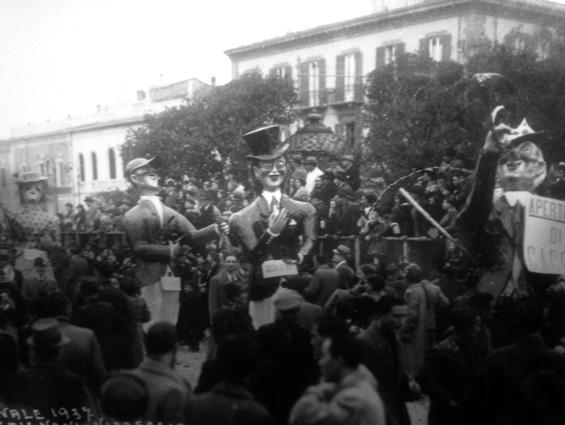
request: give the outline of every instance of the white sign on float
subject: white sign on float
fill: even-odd
[[[565,201],[533,195],[527,205],[525,213],[525,227],[523,252],[526,266],[530,272],[549,274],[565,274]]]

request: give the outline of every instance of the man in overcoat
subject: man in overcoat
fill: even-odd
[[[125,174],[140,196],[140,200],[138,204],[125,213],[124,226],[129,243],[136,257],[136,266],[135,275],[137,284],[141,287],[141,294],[146,302],[151,314],[151,321],[144,325],[147,329],[152,323],[164,320],[176,324],[179,308],[179,298],[180,284],[178,290],[163,289],[163,278],[168,272],[168,268],[180,250],[180,240],[184,243],[204,243],[219,236],[221,226],[215,223],[198,230],[183,216],[174,210],[163,204],[158,195],[161,190],[159,183],[159,176],[156,170],[156,158],[147,159],[143,158],[137,158],[132,160],[126,165]]]
[[[251,177],[255,185],[255,190],[258,195],[250,205],[230,217],[230,237],[235,245],[241,248],[246,261],[252,265],[250,276],[250,313],[255,327],[274,322],[275,311],[272,298],[279,287],[280,277],[264,278],[262,271],[262,263],[267,260],[280,260],[300,264],[312,248],[315,237],[314,227],[315,223],[315,209],[310,203],[293,200],[281,192],[281,188],[289,170],[285,156],[289,144],[280,142],[278,126],[272,125],[249,132],[243,136],[252,152],[248,157]]]

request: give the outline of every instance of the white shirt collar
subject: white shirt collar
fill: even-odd
[[[273,192],[268,191],[264,191],[263,190],[262,195],[269,205],[270,205],[273,197],[280,203],[281,198],[282,194],[280,189],[277,190]]]
[[[523,206],[527,206],[532,194],[526,191],[504,191],[504,196],[509,205],[513,208],[518,202]]]

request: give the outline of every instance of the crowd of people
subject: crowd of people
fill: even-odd
[[[363,189],[353,156],[344,155],[338,165],[321,169],[316,157],[291,157],[288,193],[296,199],[309,202],[317,209],[317,236],[330,241],[303,263],[299,275],[285,278],[275,299],[276,321],[255,329],[249,313],[249,266],[227,236],[201,245],[183,245],[174,262],[181,280],[180,303],[177,324],[154,322],[135,282],[133,253],[121,234],[123,214],[132,207],[130,201],[85,198],[86,207],[68,205],[60,218],[61,243],[50,246],[48,261],[54,273],[47,273],[46,258],[33,258],[33,272],[25,275],[16,266],[17,249],[6,240],[0,248],[0,417],[17,421],[17,409],[40,412],[41,418],[64,423],[62,412],[78,412],[74,422],[106,421],[175,424],[410,424],[409,404],[428,396],[430,400],[429,424],[560,424],[565,417],[562,395],[565,391],[565,281],[555,280],[543,299],[495,297],[475,291],[477,276],[473,269],[464,275],[463,285],[455,288],[443,270],[432,270],[424,264],[383,261],[383,236],[438,237],[435,231],[405,199],[393,193],[387,206],[383,200],[385,185]],[[226,219],[247,206],[256,194],[238,177],[217,175],[201,184],[193,177],[164,180],[163,203],[184,215],[198,229]],[[448,231],[455,231],[457,213],[466,201],[468,174],[449,162],[417,174],[407,185],[408,192]],[[191,385],[175,370],[178,348],[183,345],[193,352],[207,347],[206,359],[197,383]],[[355,267],[350,235],[363,240],[362,265]]]

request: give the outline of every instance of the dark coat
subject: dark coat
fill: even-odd
[[[407,378],[403,370],[399,343],[396,335],[386,331],[374,322],[357,337],[361,347],[365,365],[375,377],[378,383],[378,389],[385,406],[388,425],[409,425],[410,422],[405,404],[408,395]]]
[[[344,262],[334,269],[336,270],[339,276],[339,289],[351,289],[355,285],[356,281],[356,276],[355,271],[351,268],[347,262]]]
[[[5,394],[5,403],[12,407],[24,407],[30,411],[34,409],[39,409],[45,418],[53,420],[57,418],[52,413],[52,409],[56,412],[58,408],[66,408],[69,413],[76,408],[78,412],[83,412],[82,407],[93,409],[92,400],[83,382],[78,376],[73,374],[62,367],[51,363],[40,363],[27,370],[16,375],[10,385],[12,390]]]
[[[142,379],[146,384],[149,394],[149,399],[147,409],[143,419],[156,423],[161,422],[165,424],[171,424],[190,423],[185,421],[185,411],[186,405],[192,393],[189,383],[172,369],[165,366],[147,357],[138,368],[131,372]]]
[[[476,377],[470,397],[463,410],[463,415],[466,423],[472,424],[499,425],[505,424],[520,425],[549,423],[541,420],[540,416],[549,413],[536,411],[535,407],[539,402],[528,397],[526,389],[528,381],[536,374],[543,370],[549,374],[556,382],[560,381],[561,388],[565,383],[565,357],[553,351],[545,345],[539,334],[527,334],[510,346],[496,350],[487,358]],[[556,393],[558,387],[545,385],[540,387],[534,396],[543,397],[548,404],[555,403],[552,407],[563,408],[563,392]],[[562,423],[563,415],[560,421],[551,423]],[[546,396],[540,394],[540,388]]]
[[[308,386],[315,383],[317,370],[313,355],[310,332],[296,323],[278,319],[273,323],[262,326],[258,329],[258,339],[261,349],[262,357],[271,363],[272,369],[273,382],[277,383],[275,392],[272,399],[264,401],[269,410],[274,416],[277,422],[286,424],[290,410],[294,404]]]
[[[88,303],[76,310],[73,322],[77,326],[91,329],[95,334],[100,346],[106,369],[110,370],[116,368],[119,363],[116,357],[117,351],[115,345],[115,339],[123,330],[126,325],[125,320],[115,309],[110,303],[98,301]]]
[[[82,378],[91,390],[98,389],[106,374],[106,370],[104,364],[99,343],[93,331],[89,329],[76,326],[69,323],[68,319],[62,317],[58,319],[60,331],[71,340],[62,347],[57,363]]]
[[[164,275],[167,265],[171,260],[168,242],[184,235],[184,242],[205,242],[217,237],[216,226],[212,225],[198,230],[182,215],[163,204],[163,226],[161,225],[157,211],[151,201],[143,200],[124,214],[124,225],[128,241],[136,257],[137,264],[136,271],[137,282],[142,286],[154,284]]]
[[[339,273],[328,265],[322,264],[314,273],[310,284],[305,291],[305,297],[310,301],[318,305],[323,308],[331,296],[339,286],[340,282],[340,278]]]
[[[431,404],[429,418],[432,424],[442,424],[459,423],[461,419],[459,409],[461,405],[468,397],[481,356],[478,342],[464,342],[457,340],[454,336],[450,336],[438,344],[428,352],[418,378],[422,391],[430,397]]]
[[[241,248],[247,260],[252,266],[250,281],[250,300],[259,300],[267,298],[273,295],[279,284],[279,279],[262,279],[261,265],[264,261],[274,259],[296,259],[298,254],[305,256],[309,253],[315,240],[314,230],[316,215],[314,207],[309,203],[293,200],[286,195],[282,195],[279,208],[285,208],[288,213],[289,221],[279,236],[273,237],[267,232],[269,215],[271,215],[270,208],[264,197],[258,196],[249,206],[234,214],[230,219],[230,236],[233,244]]]
[[[223,381],[216,385],[211,392],[199,395],[192,399],[189,403],[187,408],[186,423],[193,425],[215,425],[219,424],[242,425],[267,425],[274,424],[274,420],[268,411],[245,389],[241,386]]]

